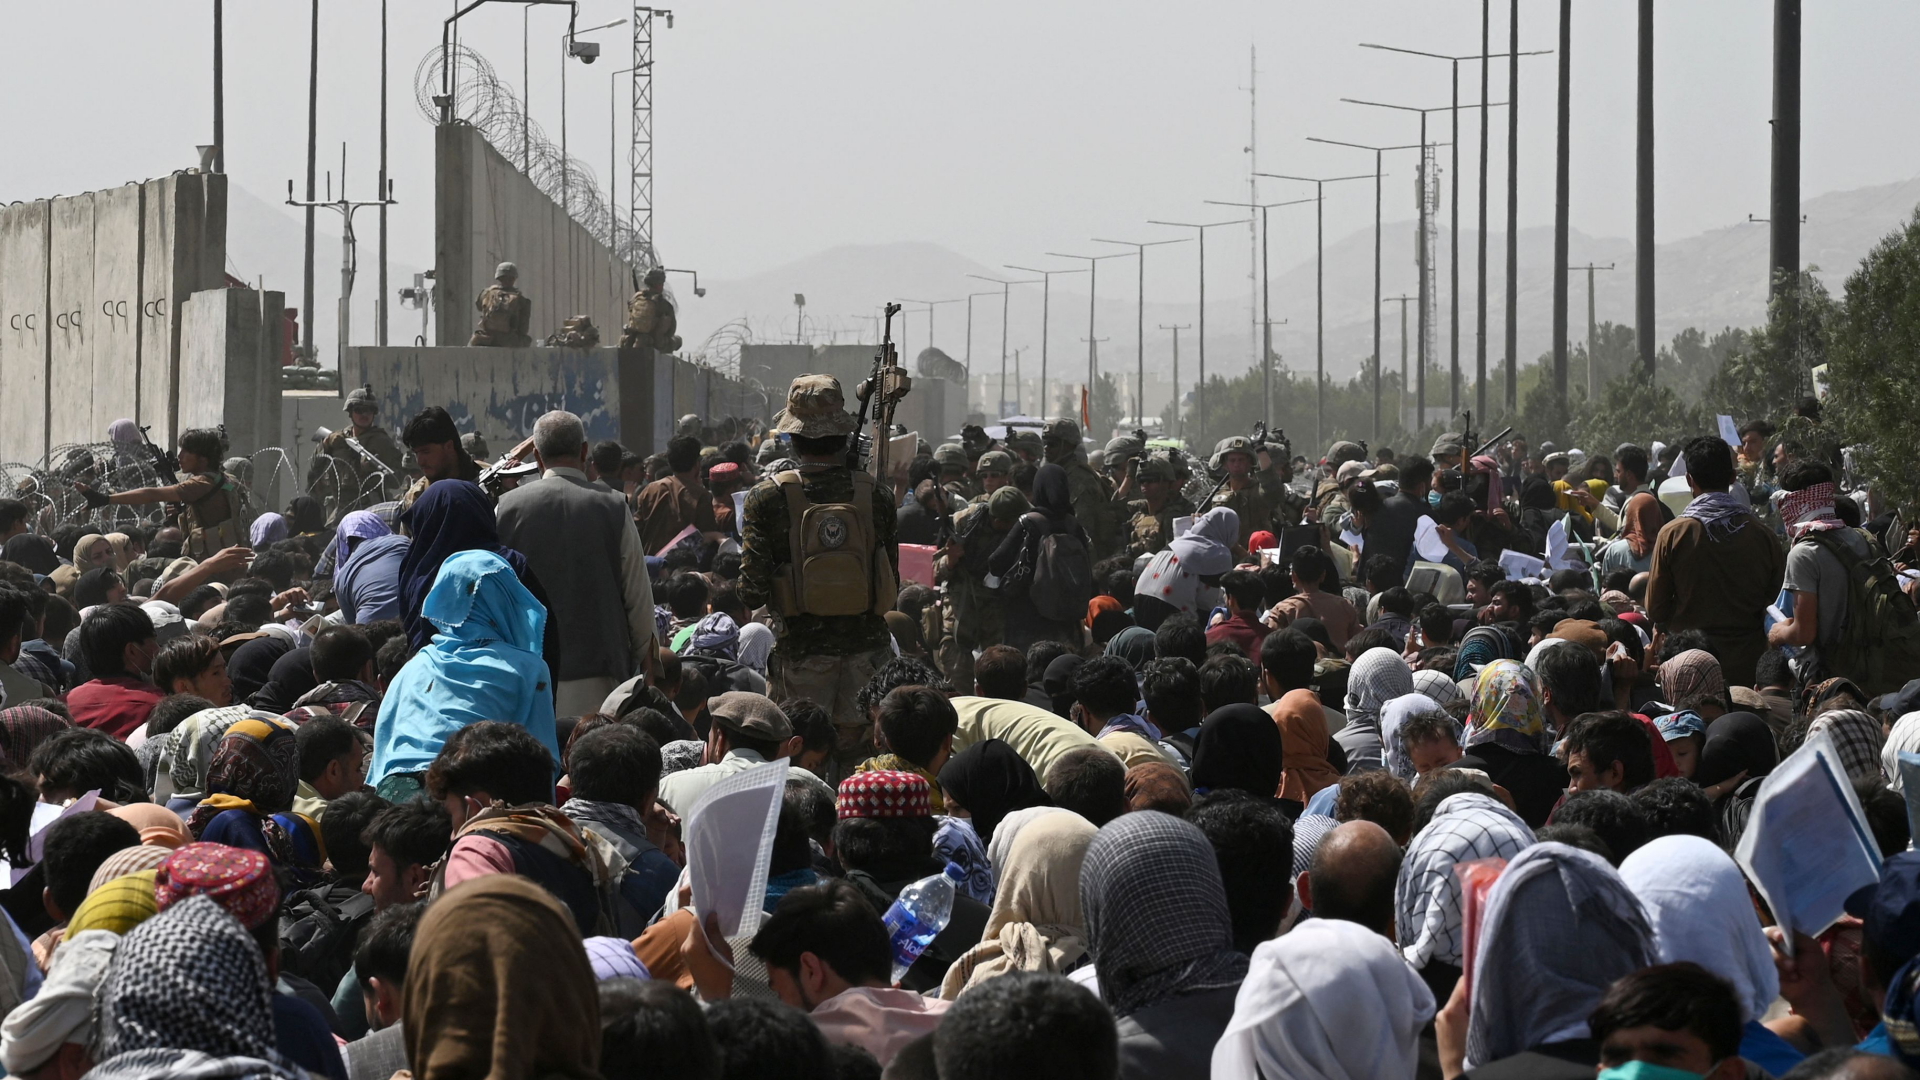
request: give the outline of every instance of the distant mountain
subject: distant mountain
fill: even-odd
[[[892,297],[938,300],[991,291],[974,299],[973,362],[996,372],[1000,353],[1000,298],[994,284],[965,276],[1022,277],[1016,272],[988,267],[935,243],[840,246],[743,280],[709,280],[705,299],[681,295],[681,330],[691,349],[722,324],[744,320],[758,341],[795,340],[794,294],[804,294],[811,340],[872,341],[877,302]],[[1658,328],[1663,342],[1687,327],[1753,326],[1765,319],[1769,233],[1765,224],[1744,222],[1659,244],[1656,263]],[[1822,195],[1803,202],[1802,255],[1835,292],[1876,242],[1906,221],[1920,202],[1920,177],[1899,183]],[[1325,258],[1325,352],[1328,374],[1343,379],[1357,371],[1372,347],[1373,231],[1367,227],[1328,243]],[[1311,252],[1276,251],[1272,293],[1275,346],[1290,369],[1309,372],[1314,366],[1314,262]],[[1538,226],[1518,233],[1518,357],[1523,366],[1551,349],[1553,230]],[[1206,345],[1210,371],[1229,374],[1244,370],[1254,359],[1245,280],[1224,262],[1210,274]],[[1616,267],[1595,273],[1595,311],[1601,321],[1632,322],[1634,275],[1631,240],[1571,234],[1570,260]],[[1102,279],[1096,314],[1103,369],[1133,367],[1136,319],[1132,274]],[[1049,350],[1063,372],[1085,370],[1086,300],[1083,278],[1075,274],[1054,281]],[[1415,292],[1414,221],[1387,222],[1382,235],[1383,292],[1389,296]],[[1041,289],[1029,284],[1012,289],[1008,347],[1024,349],[1023,369],[1034,373],[1041,336]],[[1499,367],[1504,343],[1505,236],[1488,234],[1488,367]],[[1158,303],[1149,295],[1145,313],[1147,370],[1167,374],[1172,363],[1168,336],[1157,324],[1196,322],[1193,303]],[[1460,277],[1460,359],[1470,378],[1475,365],[1475,235],[1462,224]],[[1436,249],[1435,361],[1445,365],[1450,354],[1449,233],[1443,212]],[[966,304],[942,304],[934,315],[937,344],[957,360],[966,360]],[[1586,275],[1575,272],[1570,282],[1569,334],[1578,342],[1586,334]],[[1389,369],[1399,364],[1400,306],[1388,303],[1381,313],[1382,351]],[[926,344],[926,309],[910,305],[907,347],[915,352]],[[1193,331],[1181,333],[1182,384],[1190,386],[1198,357]],[[1407,311],[1410,356],[1416,352],[1417,311]]]

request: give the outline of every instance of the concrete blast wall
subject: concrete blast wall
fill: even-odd
[[[859,384],[870,376],[877,346],[859,345],[813,347],[805,345],[743,345],[739,365],[749,380],[766,387],[775,411],[784,406],[785,393],[792,380],[802,374],[830,374],[839,380],[851,410],[855,406]],[[919,434],[935,445],[958,433],[965,417],[965,386],[912,373],[912,389],[895,409],[895,422]]]
[[[636,289],[633,269],[564,211],[470,125],[455,122],[436,127],[436,342],[442,346],[466,346],[478,317],[473,301],[492,280],[499,262],[514,262],[519,270],[518,288],[532,301],[530,333],[536,343],[557,330],[565,319],[580,314],[591,318],[606,345],[617,345],[629,300]]]
[[[60,444],[105,440],[107,424],[124,416],[151,427],[153,440],[168,445],[180,429],[181,310],[189,295],[224,284],[227,186],[225,176],[187,172],[124,187],[0,207],[0,460],[38,462]],[[188,384],[194,394],[209,389]]]

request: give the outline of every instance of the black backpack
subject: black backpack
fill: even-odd
[[[1031,579],[1027,589],[1028,599],[1042,617],[1059,622],[1080,622],[1085,618],[1088,604],[1093,595],[1091,556],[1085,542],[1077,532],[1050,531],[1040,536],[1031,546]],[[1022,552],[1023,563],[1027,558],[1027,551]],[[1046,526],[1043,518],[1037,525]]]
[[[351,969],[358,934],[374,915],[374,897],[349,884],[335,883],[298,892],[289,897],[281,909],[279,929],[281,969],[309,980],[330,996]]]

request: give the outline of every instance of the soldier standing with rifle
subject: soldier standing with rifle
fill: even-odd
[[[332,432],[323,439],[318,453],[310,464],[307,481],[309,489],[317,486],[329,459],[345,471],[351,485],[339,492],[342,513],[360,494],[368,477],[377,474],[391,478],[399,475],[402,465],[401,451],[387,431],[377,426],[378,408],[370,385],[350,391],[343,407],[349,418],[349,427]]]
[[[897,600],[898,560],[894,498],[888,486],[852,466],[848,440],[857,437],[862,418],[847,411],[839,380],[827,375],[804,375],[794,380],[772,430],[788,436],[799,468],[784,471],[757,485],[745,499],[739,598],[748,607],[768,606],[777,638],[767,669],[774,698],[808,697],[827,709],[837,733],[827,778],[835,784],[874,752],[873,723],[854,700],[873,673],[894,657],[885,615]],[[863,390],[863,403],[876,398],[875,470],[882,470],[892,407],[910,386],[894,354],[889,333],[874,374]]]
[[[233,481],[220,470],[226,446],[224,436],[215,429],[189,429],[180,435],[176,460],[155,460],[166,485],[104,494],[82,485],[77,488],[91,509],[111,505],[176,504],[173,524],[184,532],[183,554],[205,561],[226,548],[242,548],[239,565],[245,566],[247,532],[243,500]],[[184,480],[177,479],[173,469],[176,461],[180,472],[188,473]],[[163,457],[156,449],[156,459]]]
[[[1279,529],[1298,522],[1305,503],[1291,490],[1283,473],[1291,465],[1285,452],[1278,455],[1281,463],[1277,468],[1270,458],[1263,468],[1256,455],[1267,455],[1264,428],[1259,428],[1259,442],[1244,436],[1234,436],[1219,441],[1209,467],[1225,473],[1224,481],[1202,510],[1222,505],[1234,510],[1239,518],[1238,546],[1245,548],[1253,532]]]
[[[517,289],[518,269],[512,262],[502,262],[497,266],[495,282],[484,290],[475,301],[480,318],[469,344],[475,346],[518,348],[529,347],[532,343],[530,332],[531,300]]]

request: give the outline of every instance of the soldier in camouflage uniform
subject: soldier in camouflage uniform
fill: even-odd
[[[171,523],[184,533],[183,554],[205,562],[231,547],[240,553],[222,560],[235,572],[245,568],[248,528],[243,497],[232,480],[222,471],[221,462],[226,449],[223,433],[213,429],[189,429],[180,435],[176,454],[182,478],[174,484],[109,493],[99,492],[84,484],[76,487],[90,508],[118,505],[170,504],[175,514]]]
[[[1194,506],[1178,491],[1176,477],[1172,464],[1165,457],[1154,457],[1144,461],[1138,466],[1134,477],[1144,497],[1133,500],[1126,505],[1133,515],[1130,528],[1128,554],[1134,557],[1156,553],[1166,548],[1173,537],[1173,522],[1176,518],[1195,515]]]
[[[1356,443],[1342,440],[1330,447],[1325,464],[1327,474],[1315,488],[1312,505],[1318,520],[1331,525],[1349,511],[1344,487],[1365,470],[1365,449]],[[1349,476],[1343,481],[1340,475],[1341,466],[1358,461],[1360,468],[1347,470]]]
[[[971,501],[976,504],[987,501],[993,492],[1010,483],[1010,475],[1015,463],[1012,455],[1002,450],[991,450],[982,454],[975,466],[975,476],[982,492]]]
[[[1202,510],[1222,505],[1234,510],[1239,519],[1238,544],[1244,548],[1255,531],[1271,531],[1298,522],[1304,502],[1289,487],[1280,471],[1270,464],[1261,469],[1253,442],[1243,435],[1220,440],[1210,464],[1215,471],[1224,471],[1227,479]]]
[[[1005,442],[1007,450],[1016,457],[1016,463],[1041,464],[1045,451],[1044,442],[1038,434],[1028,429],[1014,429],[1009,431]]]
[[[1127,505],[1114,501],[1109,485],[1089,465],[1082,445],[1079,425],[1070,419],[1060,418],[1048,423],[1042,438],[1047,462],[1061,466],[1067,474],[1073,514],[1091,539],[1091,556],[1095,562],[1120,553],[1125,547]]]
[[[673,303],[664,295],[665,271],[656,267],[647,273],[642,290],[631,299],[621,344],[625,349],[644,345],[660,353],[674,353],[683,344],[677,333],[677,318]]]
[[[807,612],[790,587],[794,551],[793,518],[781,479],[797,477],[784,471],[756,485],[745,499],[739,598],[747,608],[770,607],[776,640],[767,669],[773,698],[808,697],[827,710],[837,731],[828,779],[836,783],[874,753],[873,724],[855,698],[875,671],[893,658],[892,638],[881,612],[892,608],[897,595],[871,597],[867,609],[854,614],[823,615]],[[827,375],[802,375],[790,387],[786,408],[776,416],[773,431],[788,435],[797,461],[798,492],[807,504],[851,503],[859,486],[870,485],[872,551],[866,552],[874,591],[898,579],[895,500],[887,485],[847,468],[846,440],[858,431],[859,419],[847,411],[839,380]]]
[[[475,302],[480,318],[468,344],[475,346],[522,348],[532,345],[530,333],[531,301],[516,288],[518,269],[512,262],[502,262],[497,266],[495,282],[484,290]]]
[[[952,620],[946,646],[938,657],[943,670],[962,693],[973,693],[973,651],[1005,641],[1005,614],[1003,598],[986,586],[988,559],[1004,538],[1006,533],[1030,508],[1025,496],[1003,482],[993,493],[965,506],[954,516],[954,540],[936,556],[936,577],[947,589],[948,607]]]
[[[959,443],[943,443],[936,450],[933,456],[940,469],[939,485],[954,496],[956,504],[970,501],[981,493],[979,486],[968,473],[968,461],[964,448]]]
[[[349,426],[331,433],[324,439],[310,465],[307,481],[309,488],[316,487],[330,463],[339,470],[334,475],[340,511],[381,501],[387,496],[384,481],[376,491],[371,479],[381,475],[381,469],[347,442],[351,438],[396,476],[400,473],[403,463],[401,450],[387,431],[377,426],[378,409],[371,387],[365,386],[349,392],[343,408],[350,420]]]

